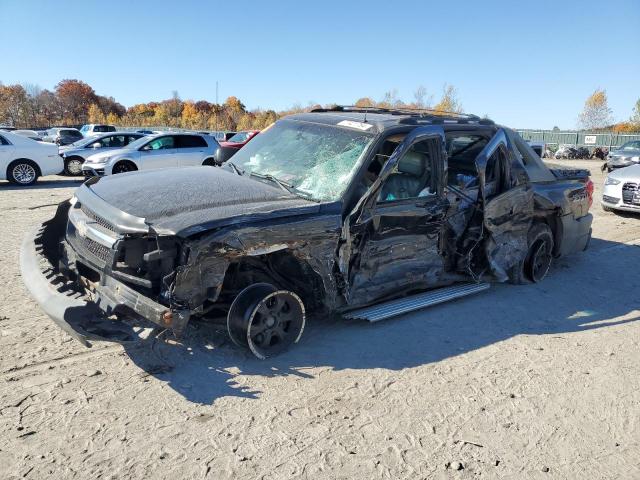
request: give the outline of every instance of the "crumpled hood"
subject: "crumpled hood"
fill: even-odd
[[[314,212],[319,210],[319,205],[286,192],[277,187],[215,167],[199,167],[161,169],[144,172],[134,172],[103,177],[94,183],[90,182],[88,188],[108,204],[135,217],[144,218],[146,223],[159,233],[186,236],[220,226],[265,218],[273,218]]]

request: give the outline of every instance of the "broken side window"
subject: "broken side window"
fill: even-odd
[[[391,174],[385,181],[380,191],[378,198],[378,202],[382,202],[431,196],[436,194],[436,179],[432,173],[433,169],[432,159],[429,152],[429,140],[413,144],[398,162],[397,171]]]

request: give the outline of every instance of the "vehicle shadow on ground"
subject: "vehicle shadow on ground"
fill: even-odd
[[[314,378],[307,370],[314,367],[328,367],[333,370],[352,369],[368,370],[376,368],[399,370],[436,362],[485,347],[519,335],[551,335],[566,339],[566,334],[610,327],[640,320],[637,291],[640,291],[640,278],[635,267],[640,264],[640,247],[594,239],[588,252],[558,260],[543,283],[535,285],[495,285],[487,292],[373,324],[363,321],[348,321],[336,318],[315,318],[310,320],[299,344],[280,356],[262,362],[231,343],[223,332],[203,324],[192,324],[189,334],[182,344],[171,344],[155,340],[125,348],[128,355],[140,367],[164,382],[191,402],[209,404],[224,396],[256,398],[262,393],[253,389],[250,376],[272,377],[285,376]]]
[[[28,186],[24,186],[16,185],[7,181],[0,181],[0,191],[21,190],[57,189],[62,188],[70,188],[79,187],[85,179],[81,177],[60,177],[65,179],[46,180],[39,179],[35,184]]]

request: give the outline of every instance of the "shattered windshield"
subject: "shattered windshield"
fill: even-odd
[[[233,156],[230,161],[241,170],[247,173],[271,176],[290,185],[294,191],[315,200],[330,201],[339,199],[349,183],[356,170],[359,160],[366,148],[374,138],[373,134],[334,126],[289,120],[281,120],[255,137]]]

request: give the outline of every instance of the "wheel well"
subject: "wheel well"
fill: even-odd
[[[204,166],[215,166],[216,164],[216,162],[214,158],[213,157],[209,157],[205,159],[202,164]]]
[[[136,170],[138,169],[137,165],[132,161],[127,159],[123,159],[118,161],[113,165],[113,168],[120,164],[129,164],[133,166]]]
[[[38,176],[42,176],[42,174],[41,170],[39,166],[35,161],[25,158],[18,158],[9,163],[7,167],[6,174],[6,178],[8,179],[10,175],[10,171],[16,163],[18,163],[23,162],[28,163],[34,167]]]
[[[553,213],[548,213],[547,215],[535,218],[532,224],[532,228],[536,223],[540,223],[545,224],[549,227],[552,233],[553,241],[554,245],[553,250],[553,255],[558,257],[560,250],[562,237],[561,232],[562,227],[558,217]]]
[[[273,283],[279,287],[288,289],[299,295],[309,310],[315,310],[323,304],[325,293],[323,283],[319,274],[313,270],[307,262],[298,258],[290,251],[280,251],[265,255],[254,257],[244,257],[230,264],[226,271],[220,295],[222,301],[232,301],[239,291],[253,283],[266,282]]]
[[[68,160],[73,160],[78,159],[82,161],[83,162],[85,161],[84,158],[78,155],[72,155],[74,156],[66,157],[65,158],[65,162],[70,161]]]

